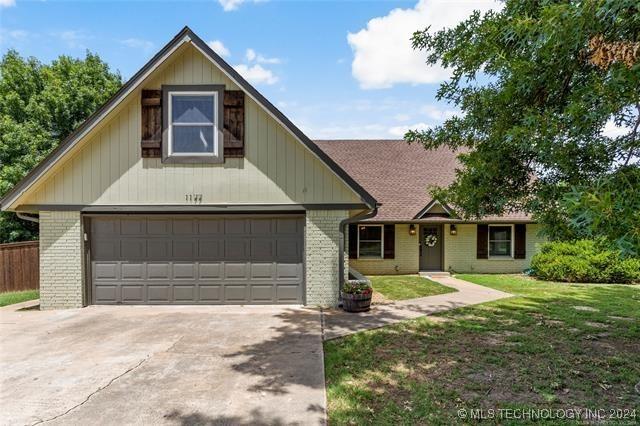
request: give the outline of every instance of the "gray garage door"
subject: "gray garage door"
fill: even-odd
[[[92,300],[94,304],[268,304],[303,303],[303,218],[298,216],[268,217],[209,216],[205,217],[187,217],[131,216],[91,217],[91,250]]]

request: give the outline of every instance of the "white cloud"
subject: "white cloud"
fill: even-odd
[[[270,85],[274,84],[278,81],[278,77],[274,75],[273,71],[263,68],[260,64],[255,64],[251,66],[244,64],[239,64],[233,67],[246,79],[253,84],[265,84]]]
[[[87,36],[83,31],[73,30],[68,30],[66,31],[58,32],[51,34],[57,37],[61,40],[70,48],[86,49],[86,45],[82,42],[89,39],[92,37]]]
[[[253,3],[261,3],[266,1],[268,0],[218,0],[218,1],[223,8],[223,10],[227,12],[236,10],[244,3],[250,2]]]
[[[406,121],[410,120],[411,116],[407,114],[399,113],[397,114],[395,114],[393,118],[397,121]]]
[[[443,121],[456,116],[460,116],[461,114],[460,110],[446,109],[442,109],[436,106],[432,105],[424,105],[420,110],[421,113],[434,120],[439,121]]]
[[[448,71],[439,66],[429,66],[425,64],[426,52],[415,51],[412,47],[410,39],[414,31],[430,27],[431,32],[447,27],[452,27],[470,15],[473,10],[484,11],[501,8],[499,1],[487,0],[420,0],[413,9],[394,9],[384,16],[371,19],[365,28],[355,33],[349,33],[347,39],[354,53],[352,65],[352,73],[363,89],[389,88],[398,83],[421,84],[435,83],[445,79],[450,75]]]
[[[313,139],[379,139],[387,130],[383,125],[377,124],[352,124],[346,125],[331,123],[327,125],[314,126],[302,123],[300,127],[304,133]]]
[[[262,54],[258,54],[254,49],[248,48],[245,53],[245,57],[248,62],[255,62],[263,64],[277,64],[281,63],[281,59],[275,57],[271,58],[263,56]]]
[[[230,52],[228,48],[224,45],[222,41],[218,40],[208,41],[208,46],[218,54],[223,57],[227,57],[230,56]]]
[[[118,41],[124,46],[136,49],[141,49],[145,51],[151,51],[154,47],[154,43],[150,41],[142,39],[134,38],[129,38]]]
[[[609,137],[614,138],[625,135],[629,133],[631,129],[624,127],[616,125],[613,119],[609,119],[602,130],[602,134]]]
[[[407,131],[412,130],[425,130],[431,127],[430,125],[422,122],[411,125],[394,126],[388,129],[388,133],[392,136],[402,138]]]
[[[0,7],[11,7],[16,5],[15,0],[0,0]]]
[[[26,31],[22,30],[7,30],[0,27],[0,43],[11,42],[20,42],[25,40],[31,36],[32,34]]]

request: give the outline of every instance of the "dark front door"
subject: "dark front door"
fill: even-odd
[[[443,245],[442,238],[443,236],[442,225],[421,225],[420,240],[420,270],[427,271],[438,271],[442,270],[442,257]]]

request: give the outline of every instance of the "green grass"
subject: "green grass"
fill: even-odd
[[[12,292],[0,293],[0,307],[14,304],[30,300],[39,299],[39,290],[27,290],[25,291],[20,291]]]
[[[390,300],[403,300],[455,292],[456,290],[445,286],[425,278],[415,275],[396,275],[392,276],[369,276],[374,290],[380,293],[386,298]]]
[[[516,297],[442,313],[433,318],[421,318],[331,341],[325,343],[325,364],[329,417],[330,424],[468,424],[477,422],[457,417],[458,409],[539,408],[554,409],[576,407],[600,409],[636,409],[636,418],[625,423],[634,425],[640,415],[640,395],[634,388],[640,381],[640,287],[624,285],[575,285],[541,282],[520,276],[500,275],[463,275],[459,278],[512,293]],[[521,424],[503,419],[487,422],[491,424]],[[573,422],[556,420],[553,424],[565,424]]]

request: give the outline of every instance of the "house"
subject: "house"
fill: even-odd
[[[92,304],[281,304],[336,305],[339,285],[349,264],[364,273],[408,273],[426,270],[520,271],[527,266],[536,241],[536,227],[527,216],[495,218],[479,223],[462,222],[448,208],[428,199],[425,183],[444,182],[453,176],[455,156],[444,151],[433,154],[401,142],[313,142],[194,33],[185,27],[108,101],[0,200],[2,210],[37,216],[40,229],[40,299],[42,309],[83,307]]]

